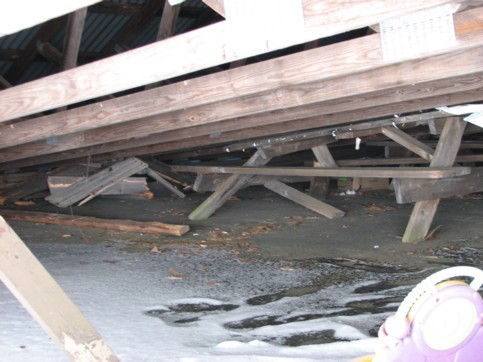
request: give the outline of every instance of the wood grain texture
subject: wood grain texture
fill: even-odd
[[[84,361],[115,362],[120,361],[99,334],[43,266],[1,216],[0,218],[0,279],[45,331],[60,347],[72,361]]]
[[[262,48],[245,46],[247,39],[243,39],[243,44],[239,44],[232,36],[231,24],[225,21],[120,54],[86,65],[24,84],[0,92],[0,122],[91,99],[186,74],[199,70],[266,52],[309,41],[370,25],[392,16],[451,2],[446,0],[430,0],[422,2],[416,0],[392,2],[381,0],[374,0],[362,3],[357,0],[348,0],[342,8],[338,0],[323,1],[305,0],[303,4],[306,30],[304,34],[285,43],[278,41],[274,49],[268,40]],[[381,57],[376,57],[380,64],[384,63]],[[212,87],[203,87],[204,92],[208,89],[217,89]],[[181,93],[172,91],[171,95]]]

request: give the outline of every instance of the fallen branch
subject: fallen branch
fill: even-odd
[[[93,217],[78,216],[70,215],[47,213],[23,211],[9,210],[0,210],[0,215],[7,219],[17,221],[23,221],[50,224],[83,227],[87,227],[127,232],[150,233],[166,235],[180,236],[189,231],[189,225],[178,225],[166,224],[158,222],[144,222],[129,220],[107,219],[101,219]]]

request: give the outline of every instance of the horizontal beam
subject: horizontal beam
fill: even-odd
[[[259,115],[189,128],[176,129],[162,133],[154,134],[145,138],[133,139],[128,143],[121,141],[101,144],[97,146],[77,149],[51,154],[40,155],[44,147],[52,147],[56,145],[32,144],[22,158],[20,150],[23,147],[12,148],[12,155],[18,160],[0,164],[0,170],[57,162],[64,160],[78,159],[95,155],[103,155],[95,158],[104,160],[135,155],[151,155],[207,146],[217,144],[225,144],[242,140],[287,133],[304,129],[309,129],[325,127],[318,136],[330,135],[340,127],[344,130],[348,123],[378,117],[431,108],[444,104],[450,105],[466,103],[480,100],[483,88],[458,92],[454,88],[453,82],[449,81],[447,85],[435,84],[437,88],[448,87],[449,94],[444,94],[428,97],[420,96],[416,99],[376,106],[372,104],[366,108],[324,115],[320,115],[320,107],[314,106],[308,106],[293,111],[281,110]],[[455,83],[471,85],[481,83],[483,78],[467,77],[458,79]],[[421,87],[433,89],[423,83]],[[412,92],[418,96],[422,92]],[[407,121],[412,123],[415,118]],[[309,118],[302,118],[305,114]]]
[[[235,29],[230,21],[224,21],[190,32],[63,72],[20,85],[0,92],[0,122],[5,121],[72,104],[175,77],[218,65],[321,38],[370,25],[395,16],[414,11],[451,3],[451,0],[428,0],[423,2],[416,0],[399,1],[367,0],[362,3],[358,0],[347,0],[341,8],[339,0],[304,0],[302,4],[304,17],[304,31],[292,37],[279,37],[279,39],[249,39],[239,36],[240,29]]]
[[[309,167],[256,167],[242,166],[238,167],[226,166],[172,166],[172,171],[183,172],[213,173],[230,174],[259,175],[284,176],[329,177],[360,177],[383,178],[411,178],[436,179],[466,175],[472,171],[469,167],[444,167],[436,168],[393,167],[353,167],[347,168],[343,167],[329,168]]]

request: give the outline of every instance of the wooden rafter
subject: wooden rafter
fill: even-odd
[[[447,0],[440,0],[393,2],[374,0],[362,3],[352,0],[341,10],[339,1],[335,0],[325,1],[307,0],[303,2],[305,21],[305,32],[298,37],[288,40],[284,43],[282,39],[277,39],[276,46],[268,42],[264,49],[247,46],[231,39],[230,25],[225,21],[188,33],[164,42],[160,42],[90,64],[15,87],[15,91],[5,90],[0,92],[1,116],[0,120],[4,121],[117,92],[225,63],[296,44],[304,43],[322,37],[369,25],[391,16],[452,2]],[[364,12],[355,10],[364,5]],[[352,7],[353,11],[347,14],[347,7]],[[199,49],[203,49],[203,57],[199,56]],[[196,52],[198,57],[190,56]],[[81,81],[90,78],[89,82]]]

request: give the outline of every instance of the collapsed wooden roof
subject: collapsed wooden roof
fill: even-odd
[[[439,48],[394,58],[387,58],[377,24],[392,17],[451,3],[443,0],[413,1],[373,1],[301,0],[273,1],[219,0],[189,1],[174,6],[159,0],[119,0],[102,2],[10,35],[0,38],[0,83],[4,89],[0,91],[0,170],[48,164],[87,157],[100,159],[134,156],[171,154],[184,150],[197,154],[197,150],[215,146],[224,151],[232,143],[308,130],[335,128],[399,114],[435,111],[433,107],[481,101],[483,68],[483,9],[480,1],[460,1],[459,6],[453,5],[456,39]]]

